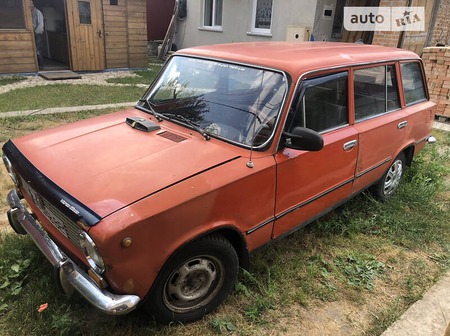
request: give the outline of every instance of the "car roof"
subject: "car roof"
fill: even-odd
[[[218,44],[194,47],[180,50],[176,54],[197,56],[211,58],[261,66],[282,70],[290,73],[295,76],[299,76],[303,73],[315,70],[359,64],[363,64],[404,59],[419,59],[418,55],[411,51],[395,48],[354,43],[330,42],[245,42],[239,43]]]

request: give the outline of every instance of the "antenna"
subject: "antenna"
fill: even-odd
[[[251,144],[249,160],[246,165],[249,168],[254,168],[254,164],[252,160],[252,156],[253,152],[254,142],[256,135],[256,122],[258,118],[259,120],[257,113],[259,112],[257,111],[252,115],[254,115],[253,130],[253,135],[251,139]],[[264,80],[265,71],[264,70],[261,77],[260,86],[261,87],[263,86]],[[259,106],[261,97],[261,92],[258,96],[257,101],[257,105],[255,106]]]
[[[253,129],[253,134],[251,140],[251,144],[249,160],[246,165],[249,168],[254,168],[254,164],[252,160],[252,156],[253,152],[254,142],[256,135],[256,122],[257,116],[255,112],[254,116]]]

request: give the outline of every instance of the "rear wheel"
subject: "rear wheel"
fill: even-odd
[[[385,173],[381,179],[372,187],[372,192],[381,200],[385,200],[394,194],[398,188],[404,172],[405,168],[405,157],[404,153],[400,153],[395,159],[389,168]]]
[[[145,309],[159,321],[165,323],[176,321],[184,323],[195,321],[217,308],[226,298],[233,288],[238,276],[239,262],[236,252],[230,242],[220,235],[211,235],[200,239],[186,246],[172,256],[161,271],[152,289],[150,297],[146,300]]]

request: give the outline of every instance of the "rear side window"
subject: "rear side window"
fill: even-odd
[[[404,91],[406,105],[412,104],[416,102],[422,101],[427,99],[425,89],[424,81],[420,65],[418,62],[413,62],[409,63],[402,63],[401,65],[402,79]]]
[[[302,94],[297,104],[296,112],[295,116],[290,124],[289,130],[297,126],[305,127],[319,132],[323,132],[329,130],[348,124],[348,72],[342,72],[337,74],[329,75],[304,81],[302,85]]]
[[[354,92],[355,114],[355,120],[358,121],[376,116],[400,108],[400,103],[395,66],[393,64],[354,70]]]

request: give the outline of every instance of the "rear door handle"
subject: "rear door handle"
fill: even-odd
[[[353,140],[348,142],[343,145],[343,149],[346,151],[348,151],[355,147],[357,144],[357,140]]]
[[[399,123],[398,123],[397,127],[399,128],[397,129],[402,129],[407,126],[408,122],[407,121],[403,121]]]

